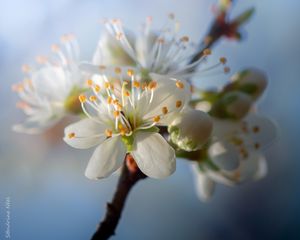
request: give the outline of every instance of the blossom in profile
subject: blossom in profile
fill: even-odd
[[[207,201],[211,196],[214,189],[215,183],[220,183],[231,186],[251,180],[259,179],[265,176],[267,172],[267,164],[263,154],[265,149],[277,138],[277,128],[275,123],[270,119],[255,113],[251,113],[245,118],[239,121],[220,119],[214,119],[213,139],[206,152],[206,157],[202,158],[194,167],[196,183],[196,189],[200,198]]]
[[[115,171],[120,168],[127,153],[130,153],[136,162],[140,170],[146,175],[153,178],[163,178],[168,176],[174,172],[176,164],[175,159],[175,152],[165,139],[159,134],[157,126],[165,126],[171,123],[176,115],[177,115],[190,99],[190,89],[189,84],[183,81],[156,74],[150,74],[151,81],[145,81],[137,70],[132,68],[108,67],[98,67],[98,74],[101,79],[101,86],[96,82],[91,81],[89,82],[93,92],[90,96],[82,95],[79,98],[84,112],[88,118],[85,119],[66,127],[64,141],[72,147],[83,149],[97,146],[90,160],[86,169],[85,174],[88,178],[93,179],[105,178]]]
[[[179,79],[186,79],[195,75],[199,75],[224,64],[226,60],[222,57],[222,61],[208,67],[200,67],[211,53],[211,49],[206,49],[197,61],[191,62],[191,60],[199,51],[199,47],[190,40],[189,36],[179,36],[179,23],[175,18],[174,14],[170,14],[167,22],[163,28],[156,30],[152,30],[152,18],[148,17],[139,34],[135,34],[123,27],[123,23],[119,19],[105,20],[104,23],[106,31],[102,33],[91,65],[106,65],[110,66],[115,65],[130,66],[134,66],[140,70],[146,78],[149,73],[155,73],[175,77]]]
[[[22,70],[26,74],[26,78],[20,83],[13,85],[12,89],[17,92],[21,100],[17,105],[18,108],[22,109],[28,118],[21,124],[14,125],[13,128],[15,131],[33,134],[42,132],[55,124],[68,114],[78,114],[81,110],[77,95],[83,90],[83,75],[79,69],[79,47],[76,39],[72,34],[68,34],[61,37],[61,44],[54,44],[51,48],[52,52],[49,57],[39,56],[35,60],[39,63],[35,66],[23,65]]]

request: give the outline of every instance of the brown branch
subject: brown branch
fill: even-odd
[[[116,191],[111,202],[107,203],[106,214],[104,218],[97,229],[92,238],[92,240],[105,240],[115,234],[115,230],[121,217],[122,212],[128,195],[133,186],[140,180],[145,178],[148,176],[144,175],[137,167],[134,171],[129,171],[130,167],[128,164],[124,163],[120,177],[117,186]],[[126,158],[127,159],[131,157],[128,154]]]

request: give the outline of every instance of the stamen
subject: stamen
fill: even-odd
[[[127,70],[127,74],[130,78],[131,77],[134,75],[134,70],[130,69]]]
[[[95,85],[94,88],[95,92],[99,93],[98,92],[102,89],[101,88],[99,85]]]
[[[139,88],[140,87],[140,83],[138,81],[134,81],[133,84],[133,85],[135,88]]]
[[[90,79],[89,78],[86,82],[86,83],[90,88],[93,84],[93,81]]]
[[[212,53],[211,49],[208,49],[208,48],[204,50],[203,53],[205,56],[211,55]]]
[[[104,86],[105,86],[106,89],[110,89],[111,88],[111,84],[109,82],[105,82]]]
[[[151,90],[156,88],[157,86],[157,82],[156,81],[152,81],[148,84],[148,88]]]
[[[107,138],[112,137],[112,131],[110,129],[106,129],[105,132],[106,137],[109,137]]]
[[[58,52],[60,49],[58,45],[57,44],[53,44],[51,47],[51,51],[56,52]]]
[[[160,121],[160,116],[155,116],[154,118],[153,116],[153,120],[156,124],[157,123]]]
[[[89,97],[89,99],[92,103],[93,102],[97,100],[97,97],[93,95]]]
[[[177,80],[176,83],[176,87],[180,89],[183,89],[184,87],[184,85],[181,81]]]
[[[225,57],[221,57],[219,60],[223,65],[227,63],[227,59]]]
[[[74,136],[76,136],[74,132],[72,132],[68,134],[68,138],[71,139],[76,137]]]
[[[118,74],[120,74],[122,72],[121,68],[117,67],[115,69],[115,73]]]
[[[255,149],[259,149],[260,148],[260,144],[259,143],[255,143],[254,145]]]
[[[204,40],[205,45],[206,45],[210,44],[213,38],[210,36],[206,36]]]
[[[82,104],[83,103],[86,101],[86,96],[82,94],[79,96],[79,100]]]
[[[259,126],[254,126],[252,130],[253,130],[254,133],[258,133],[260,130]]]
[[[120,112],[118,111],[114,111],[113,114],[115,118],[119,117],[120,116]]]
[[[168,112],[168,108],[167,107],[163,107],[162,110],[162,112],[165,116]]]
[[[111,96],[108,96],[107,101],[108,104],[112,104],[112,102],[113,100]]]
[[[183,36],[180,40],[180,41],[185,42],[189,42],[189,37],[187,36]]]
[[[100,72],[101,71],[106,70],[106,66],[104,65],[99,65]]]
[[[24,65],[23,64],[21,68],[24,73],[26,73],[30,72],[31,68],[29,65],[25,64]]]
[[[182,105],[182,101],[178,100],[177,102],[176,100],[176,108],[180,108]]]

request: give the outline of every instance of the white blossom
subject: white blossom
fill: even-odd
[[[13,128],[15,131],[28,133],[31,134],[39,133],[55,124],[65,116],[70,113],[66,101],[72,92],[79,91],[83,86],[83,76],[79,69],[79,47],[77,41],[73,35],[69,34],[62,37],[60,45],[56,44],[52,45],[52,53],[49,57],[41,56],[37,57],[38,66],[32,67],[25,65],[22,68],[26,75],[27,75],[23,82],[13,85],[13,90],[17,92],[22,101],[17,104],[17,107],[21,108],[27,116],[25,123],[14,125]]]
[[[187,83],[182,81],[155,74],[151,74],[151,81],[146,83],[134,69],[118,68],[100,68],[98,74],[102,81],[105,90],[101,93],[101,86],[94,82],[90,82],[93,92],[92,96],[80,95],[83,110],[88,118],[66,127],[64,140],[71,146],[77,148],[86,148],[97,146],[95,151],[88,164],[85,174],[89,179],[97,179],[107,177],[121,166],[126,153],[131,153],[141,171],[150,177],[157,178],[167,177],[175,171],[175,153],[173,149],[161,135],[157,131],[157,126],[165,126],[172,122],[174,117],[186,104],[190,98],[190,89]]]
[[[197,192],[203,194],[202,199],[207,200],[211,195],[214,188],[213,186],[216,182],[231,186],[248,181],[252,179],[259,179],[265,176],[267,172],[267,166],[266,161],[263,155],[263,151],[277,138],[277,128],[273,121],[263,116],[256,114],[249,114],[246,118],[240,121],[236,121],[215,119],[214,122],[213,139],[207,151],[207,155],[206,159],[201,159],[194,168],[196,169]]]

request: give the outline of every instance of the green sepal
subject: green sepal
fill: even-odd
[[[122,136],[121,139],[125,146],[126,146],[127,150],[127,152],[129,152],[133,151],[133,148],[134,138],[133,134],[129,136]]]
[[[236,24],[240,26],[245,23],[251,18],[255,11],[255,8],[253,7],[251,8],[250,8],[245,11],[233,20],[233,22],[238,23]]]

